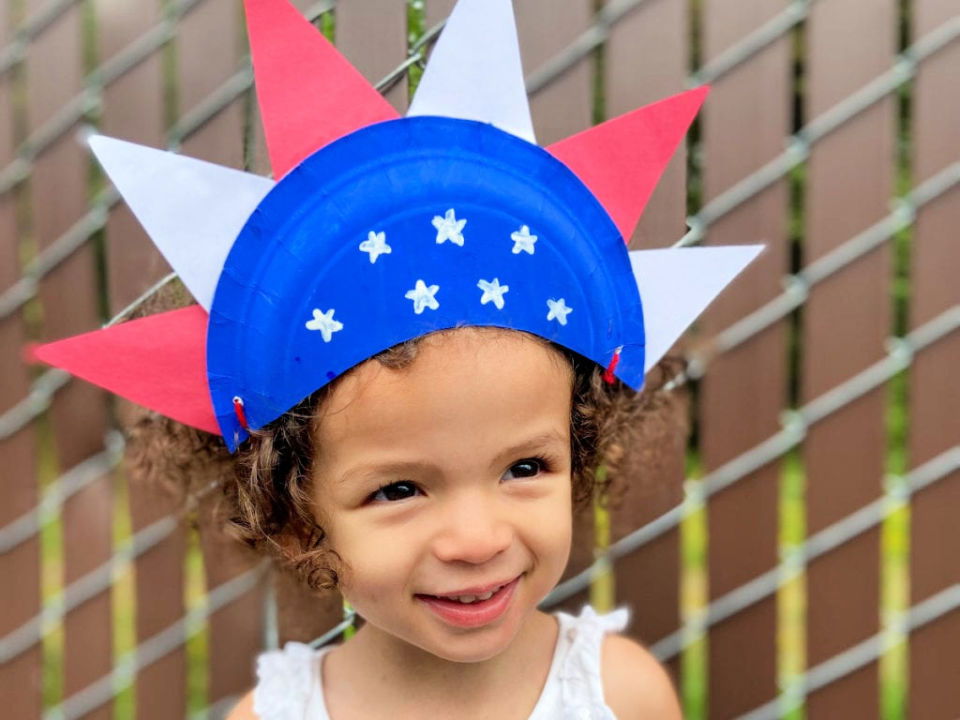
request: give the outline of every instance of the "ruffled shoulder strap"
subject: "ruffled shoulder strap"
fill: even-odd
[[[588,605],[583,608],[578,618],[561,613],[561,631],[567,634],[566,639],[570,644],[561,666],[559,676],[565,716],[573,720],[617,720],[604,700],[601,672],[601,652],[604,634],[624,631],[629,622],[629,610],[625,607],[600,616]]]
[[[258,681],[254,690],[253,705],[254,711],[261,720],[303,720],[313,688],[316,651],[308,645],[297,642],[288,642],[282,649],[266,652],[257,657],[257,673]]]

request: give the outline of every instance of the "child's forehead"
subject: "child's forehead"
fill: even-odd
[[[499,385],[508,384],[520,376],[530,373],[542,378],[548,366],[556,371],[552,374],[572,380],[572,367],[567,355],[551,343],[534,335],[500,327],[480,326],[467,326],[439,331],[423,336],[360,364],[338,382],[329,399],[331,405],[336,406],[336,400],[390,390],[394,391],[413,390],[418,384],[459,383],[466,389],[473,385],[473,379],[484,378],[494,381],[483,388],[494,393]]]
[[[466,420],[485,425],[493,423],[508,426],[530,422],[543,422],[543,417],[569,417],[573,372],[570,361],[549,343],[526,334],[499,328],[466,327],[422,337],[402,367],[385,365],[375,358],[360,365],[338,383],[320,408],[320,436],[333,443],[353,438],[359,433],[376,433],[378,437],[394,436],[412,428],[418,429],[444,423],[459,425]]]

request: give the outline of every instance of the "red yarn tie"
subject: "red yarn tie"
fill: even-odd
[[[614,373],[619,363],[622,349],[622,345],[615,350],[612,358],[603,375],[603,380],[608,384],[613,384],[616,380]]]
[[[234,410],[239,423],[245,430],[248,429],[248,422],[245,414],[243,401],[239,396],[235,396],[233,399]]]

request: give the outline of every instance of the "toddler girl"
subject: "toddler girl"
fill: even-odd
[[[601,617],[586,607],[578,617],[537,609],[563,573],[570,552],[572,504],[592,499],[600,462],[616,477],[631,435],[658,397],[643,380],[702,309],[758,252],[749,247],[627,251],[625,244],[650,193],[707,92],[700,87],[541,149],[535,143],[509,0],[460,0],[434,49],[407,117],[403,119],[286,0],[245,0],[261,113],[275,181],[104,137],[91,138],[91,149],[198,303],[37,348],[36,355],[178,422],[207,432],[236,456],[234,476],[224,484],[234,527],[248,543],[272,551],[315,589],[339,588],[364,623],[346,643],[316,651],[295,643],[260,658],[258,684],[231,716],[266,720],[442,717],[477,718],[678,718],[677,701],[665,673],[641,646],[616,634],[626,626],[626,609]]]
[[[434,333],[396,346],[355,368],[271,425],[256,432],[238,453],[236,475],[225,485],[233,530],[253,546],[272,551],[314,590],[338,588],[363,623],[347,642],[317,649],[295,642],[258,658],[258,684],[228,716],[233,719],[464,717],[468,718],[680,718],[676,697],[664,669],[638,643],[616,634],[628,624],[625,608],[601,617],[586,606],[578,617],[541,612],[537,607],[559,580],[570,555],[573,508],[594,496],[597,462],[606,458],[607,478],[624,476],[618,460],[643,423],[664,421],[667,394],[649,389],[638,395],[625,386],[605,384],[599,366],[530,334],[498,328],[468,327]],[[195,444],[156,443],[155,432],[141,426],[135,452],[169,454]]]

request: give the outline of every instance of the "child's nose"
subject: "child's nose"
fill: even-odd
[[[455,499],[451,498],[446,505],[441,524],[434,541],[434,552],[437,558],[444,562],[467,562],[473,564],[480,564],[490,561],[510,546],[514,535],[511,522],[496,500],[471,493]]]

